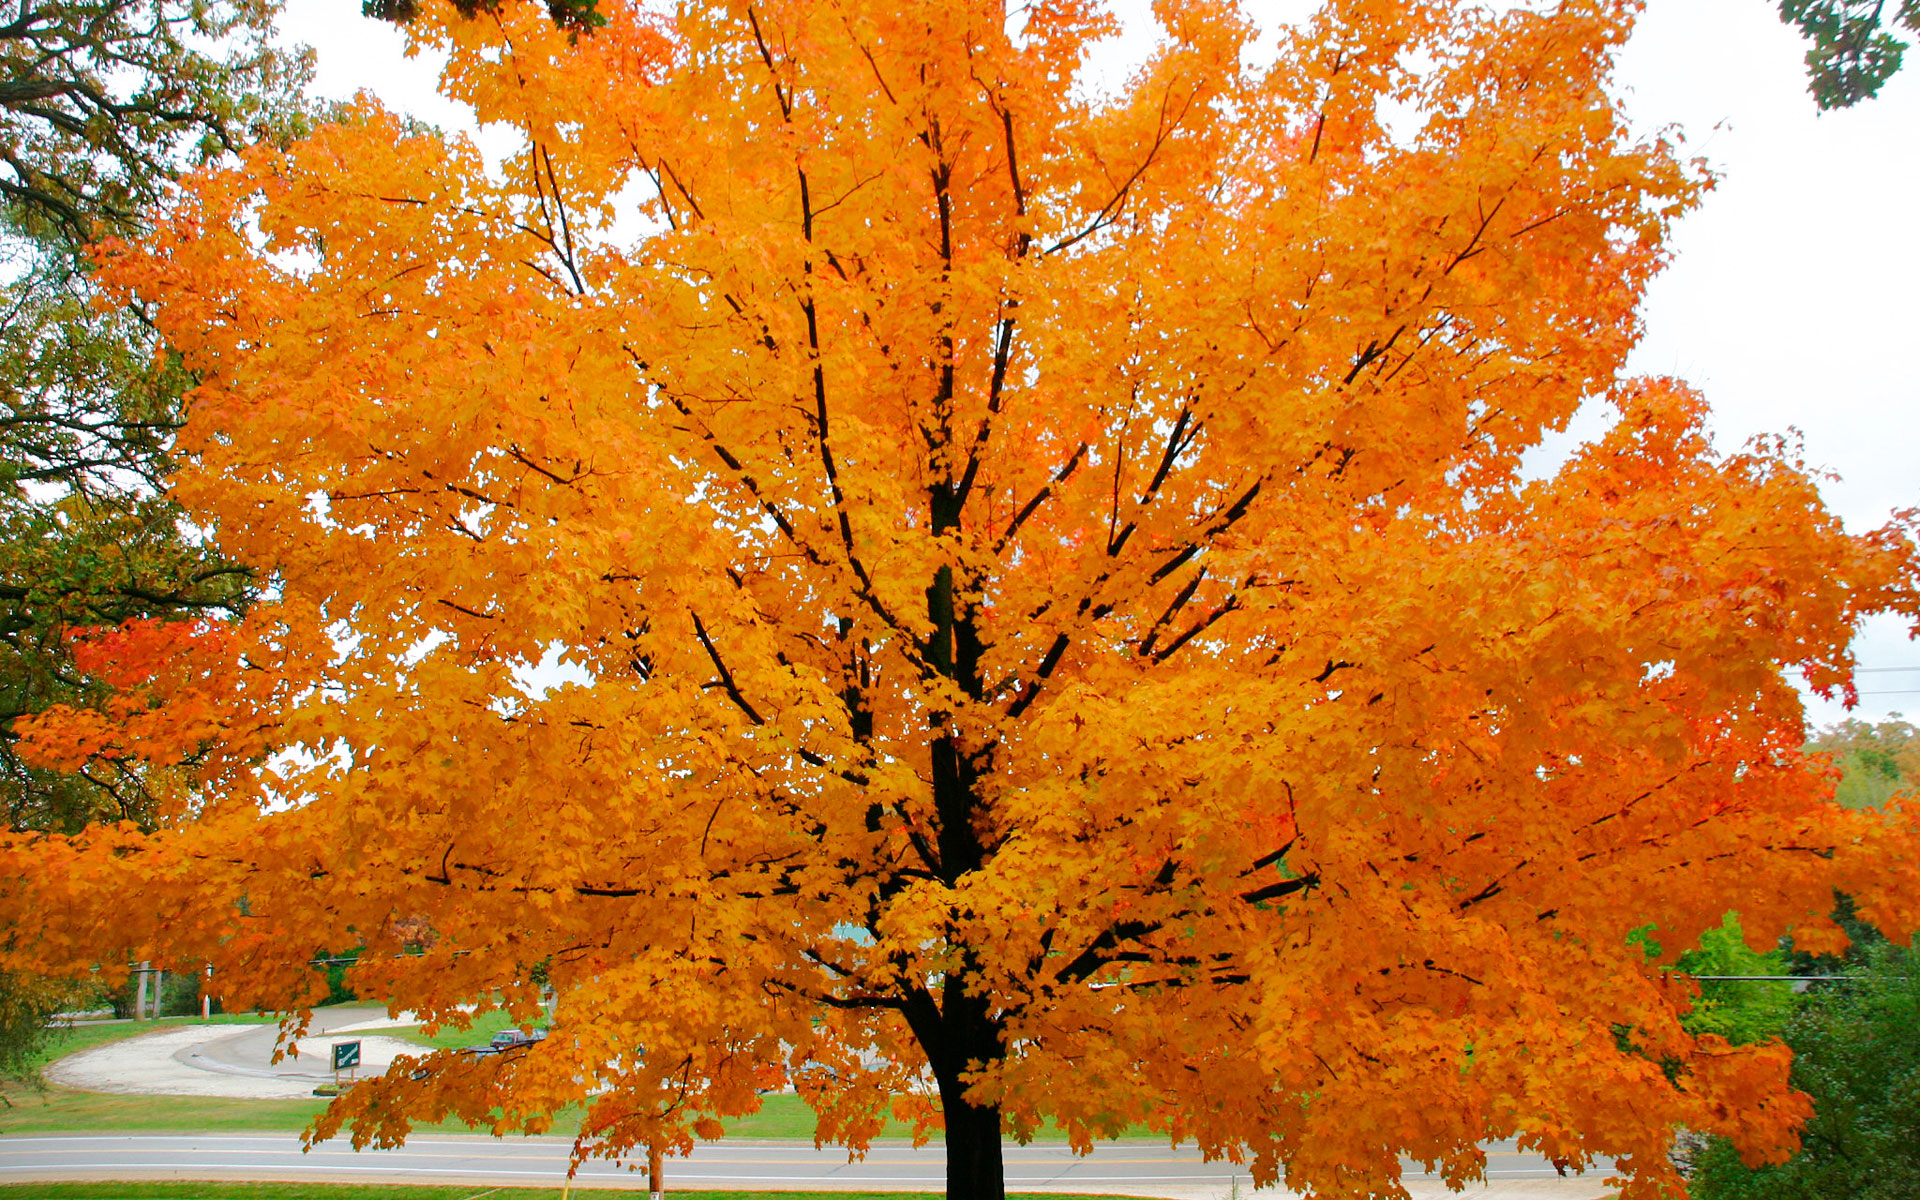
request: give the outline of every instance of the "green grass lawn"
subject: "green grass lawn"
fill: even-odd
[[[301,1132],[326,1105],[325,1099],[263,1100],[176,1096],[149,1096],[93,1093],[51,1086],[39,1093],[23,1088],[0,1088],[0,1098],[12,1106],[0,1106],[0,1134],[31,1134],[61,1132],[174,1133]],[[816,1117],[798,1096],[790,1094],[764,1095],[760,1112],[724,1122],[729,1137],[812,1141]],[[579,1110],[571,1108],[557,1116],[551,1134],[570,1137],[578,1130]],[[474,1132],[462,1123],[449,1121],[415,1126],[419,1133],[455,1133]],[[891,1121],[880,1137],[905,1138],[911,1133],[907,1126]],[[1038,1131],[1035,1142],[1064,1141],[1064,1133],[1050,1127]]]
[[[504,1011],[495,1010],[473,1017],[469,1029],[460,1030],[448,1025],[442,1026],[434,1036],[428,1036],[417,1026],[367,1031],[369,1036],[386,1036],[436,1049],[452,1049],[467,1046],[485,1045],[494,1033],[504,1030],[512,1023]]]
[[[183,1133],[220,1132],[272,1132],[297,1133],[306,1128],[327,1103],[324,1099],[265,1100],[102,1094],[50,1086],[40,1094],[24,1088],[0,1089],[0,1097],[12,1105],[0,1108],[0,1134],[68,1132]],[[764,1097],[760,1113],[726,1122],[730,1137],[812,1140],[815,1116],[797,1096],[776,1094]],[[557,1116],[552,1134],[571,1137],[578,1129],[579,1111],[569,1110]],[[415,1126],[422,1133],[472,1132],[456,1121]],[[905,1127],[890,1127],[882,1136],[907,1136]]]
[[[0,1135],[63,1132],[132,1133],[275,1132],[298,1133],[325,1107],[326,1100],[261,1100],[174,1096],[146,1096],[94,1093],[51,1086],[39,1094],[26,1089],[0,1089],[0,1097],[10,1105],[0,1109]]]

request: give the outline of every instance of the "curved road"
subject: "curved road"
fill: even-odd
[[[149,1033],[81,1050],[51,1063],[45,1074],[54,1082],[77,1090],[127,1094],[217,1096],[256,1099],[308,1098],[315,1085],[330,1080],[328,1043],[346,1036],[363,1042],[363,1073],[383,1071],[395,1053],[417,1052],[419,1048],[383,1035],[391,1028],[408,1022],[387,1019],[384,1008],[344,1007],[316,1011],[307,1036],[300,1041],[301,1056],[272,1061],[280,1030],[276,1023],[205,1024],[166,1026]]]
[[[296,1139],[286,1135],[30,1135],[0,1137],[0,1183],[91,1179],[292,1180],[349,1182],[556,1185],[563,1180],[571,1142],[567,1139],[432,1135],[415,1138],[397,1150],[354,1151],[342,1141],[302,1152]],[[690,1159],[669,1158],[664,1171],[668,1190],[764,1189],[940,1191],[945,1161],[939,1147],[913,1148],[905,1143],[877,1144],[862,1162],[850,1162],[842,1149],[815,1150],[806,1142],[736,1140],[699,1145]],[[1007,1147],[1008,1190],[1106,1193],[1211,1200],[1250,1190],[1246,1170],[1227,1163],[1202,1163],[1196,1153],[1148,1141],[1104,1143],[1089,1157],[1077,1158],[1062,1144]],[[1497,1145],[1489,1148],[1489,1184],[1475,1193],[1500,1200],[1595,1200],[1607,1192],[1599,1175],[1564,1180],[1540,1158]],[[583,1166],[573,1186],[645,1188],[644,1174],[596,1160]],[[1452,1196],[1438,1179],[1409,1172],[1407,1184],[1415,1198]]]

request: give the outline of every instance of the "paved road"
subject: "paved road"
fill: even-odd
[[[328,1143],[304,1154],[295,1139],[284,1135],[39,1135],[0,1137],[0,1183],[72,1179],[316,1180],[537,1185],[562,1181],[570,1144],[566,1139],[422,1136],[397,1150],[356,1152],[343,1142]],[[862,1162],[849,1163],[843,1150],[816,1151],[805,1142],[731,1140],[698,1146],[692,1158],[667,1160],[668,1189],[940,1190],[945,1166],[941,1150],[897,1143],[877,1145]],[[1195,1200],[1215,1200],[1250,1186],[1244,1167],[1201,1162],[1197,1154],[1148,1141],[1103,1144],[1089,1158],[1075,1158],[1063,1144],[1007,1148],[1009,1190],[1118,1193]],[[1489,1150],[1489,1186],[1475,1193],[1504,1200],[1593,1200],[1607,1192],[1597,1178],[1563,1179],[1543,1160],[1505,1146]],[[645,1187],[644,1176],[601,1161],[583,1166],[575,1187]],[[1451,1195],[1438,1180],[1410,1174],[1408,1184],[1415,1197]]]

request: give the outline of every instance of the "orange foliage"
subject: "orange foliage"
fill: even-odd
[[[1160,1],[1161,50],[1111,97],[1074,83],[1105,17],[1081,0],[1027,6],[802,0],[688,6],[606,0],[607,28],[573,42],[526,3],[466,22],[426,4],[414,35],[451,52],[446,89],[528,139],[502,167],[363,102],[304,142],[199,178],[147,245],[118,247],[111,269],[201,372],[175,495],[276,588],[250,630],[125,662],[150,704],[44,718],[33,736],[52,762],[236,736],[196,811],[165,832],[12,842],[9,904],[39,906],[14,954],[57,964],[118,951],[216,961],[230,1004],[312,998],[308,953],[364,942],[353,986],[440,1021],[478,997],[533,1019],[550,984],[555,1035],[500,1059],[441,1058],[354,1090],[320,1124],[383,1141],[441,1113],[536,1130],[557,1105],[590,1096],[584,1153],[689,1142],[783,1073],[821,1110],[821,1136],[861,1145],[891,1107],[947,1132],[954,1195],[999,1195],[999,1138],[1056,1115],[1077,1143],[1140,1123],[1330,1197],[1393,1193],[1402,1153],[1473,1179],[1483,1138],[1510,1136],[1577,1165],[1617,1155],[1630,1196],[1676,1186],[1664,1152],[1682,1124],[1778,1154],[1803,1113],[1779,1050],[1692,1039],[1676,1022],[1692,991],[1627,939],[1648,922],[1675,954],[1735,906],[1751,938],[1820,941],[1836,885],[1890,926],[1916,925],[1912,813],[1842,811],[1806,760],[1790,670],[1847,689],[1849,631],[1864,612],[1916,607],[1910,530],[1847,535],[1786,443],[1715,453],[1702,400],[1677,382],[1621,375],[1668,226],[1704,186],[1669,144],[1631,142],[1603,87],[1636,5],[1570,0],[1549,16],[1436,1],[1338,0],[1283,39],[1271,71],[1241,66],[1251,27],[1230,3]],[[1544,478],[1523,457],[1584,404],[1612,404],[1618,423]]]
[[[138,782],[155,804],[153,815],[162,824],[179,821],[219,797],[252,794],[251,765],[269,745],[272,723],[254,695],[262,681],[248,678],[252,643],[263,630],[283,623],[285,613],[230,625],[201,620],[135,619],[116,627],[75,629],[68,634],[74,663],[80,672],[113,690],[96,708],[58,705],[15,722],[21,754],[39,766],[71,772],[110,764]],[[284,642],[269,649],[275,656],[286,648]]]

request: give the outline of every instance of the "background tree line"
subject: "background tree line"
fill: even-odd
[[[1810,977],[1806,982],[1719,981],[1703,983],[1701,1001],[1685,1021],[1695,1033],[1716,1033],[1736,1044],[1782,1038],[1794,1051],[1792,1082],[1814,1100],[1814,1115],[1802,1133],[1802,1150],[1784,1164],[1748,1166],[1724,1139],[1697,1141],[1692,1146],[1692,1191],[1696,1200],[1897,1200],[1920,1194],[1920,977],[1911,948],[1897,945],[1854,914],[1850,898],[1840,896],[1836,917],[1853,941],[1844,956],[1818,956],[1796,951],[1788,944],[1762,953],[1745,946],[1735,915],[1680,961],[1680,968],[1698,976],[1783,975]],[[1872,724],[1852,719],[1824,731],[1812,745],[1829,753],[1841,774],[1835,800],[1850,807],[1876,807],[1920,784],[1920,729],[1901,719]]]

